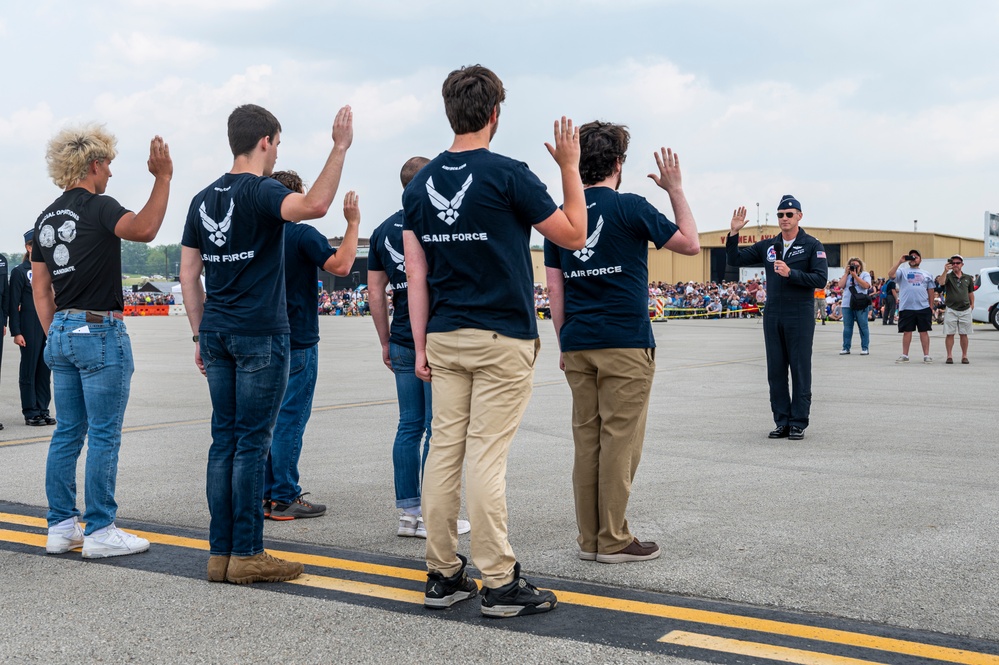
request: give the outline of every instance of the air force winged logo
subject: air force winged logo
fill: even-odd
[[[204,201],[201,205],[199,211],[202,221],[203,226],[210,232],[209,240],[220,247],[226,243],[226,234],[231,226],[232,216],[234,208],[234,199],[230,201],[230,205],[224,219],[218,223],[209,217],[206,211]]]
[[[473,178],[470,173],[461,188],[450,201],[435,190],[431,176],[427,181],[426,188],[432,205],[439,210],[438,217],[449,225],[453,224],[459,215],[457,211],[461,204],[465,194],[472,182]]]
[[[390,243],[388,238],[385,238],[384,245],[396,265],[397,270],[405,273],[405,259],[404,254],[395,250]]]
[[[593,256],[595,246],[597,245],[604,221],[601,214],[598,219],[594,232],[587,238],[584,248],[577,250],[573,253],[575,257],[581,261],[586,262]]]

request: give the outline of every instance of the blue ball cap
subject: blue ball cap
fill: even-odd
[[[796,209],[800,212],[802,208],[800,204],[794,196],[789,194],[783,196],[776,210]]]
[[[32,228],[23,234],[25,244],[33,242],[35,234],[35,230],[36,229]]]

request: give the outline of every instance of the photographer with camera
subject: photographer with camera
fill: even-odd
[[[935,280],[933,275],[919,267],[922,255],[916,250],[911,251],[900,258],[889,272],[888,277],[895,280],[898,290],[898,308],[899,312],[898,329],[903,334],[902,347],[902,354],[895,363],[909,363],[908,353],[913,330],[918,330],[922,349],[924,355],[923,362],[928,364],[933,362],[929,354],[929,332],[932,328],[933,308],[933,295]],[[902,268],[903,263],[909,264]]]
[[[838,285],[842,291],[843,297],[842,305],[843,323],[843,345],[840,355],[849,355],[852,343],[852,338],[855,321],[860,331],[861,349],[861,355],[869,355],[869,338],[868,315],[871,305],[871,299],[868,293],[871,285],[871,275],[865,271],[863,261],[856,257],[851,257]]]
[[[943,320],[947,357],[946,364],[954,364],[952,355],[955,334],[959,335],[962,354],[961,364],[969,364],[968,355],[969,336],[972,331],[972,311],[974,307],[974,277],[963,272],[963,257],[955,253],[946,263],[943,273],[936,278],[936,283],[945,288],[945,302],[946,308]]]

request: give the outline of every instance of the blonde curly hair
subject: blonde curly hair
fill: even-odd
[[[64,128],[47,144],[46,159],[49,175],[57,186],[64,190],[68,189],[87,177],[90,165],[94,161],[113,160],[117,154],[116,146],[117,140],[115,136],[107,131],[103,124],[92,123],[81,126]]]

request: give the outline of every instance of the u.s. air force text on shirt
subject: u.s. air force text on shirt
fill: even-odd
[[[405,270],[405,260],[402,235],[404,215],[401,209],[384,221],[371,235],[367,267],[369,271],[385,272],[392,292],[393,314],[390,330],[390,342],[411,349],[415,348],[408,311],[408,283]]]
[[[284,279],[285,263],[283,221],[280,214],[281,202],[292,192],[276,180],[247,173],[235,174],[227,173],[195,196],[191,202],[181,244],[198,250],[204,263],[206,299],[200,330],[252,336],[289,334],[289,328]]]
[[[615,348],[655,348],[655,342],[648,314],[648,242],[661,249],[679,228],[640,195],[619,193],[607,187],[590,187],[585,190],[588,215],[587,240],[582,249],[571,252],[545,240],[545,266],[561,270],[564,280],[564,322],[560,332],[560,344],[563,351]]]
[[[538,335],[533,294],[533,268],[529,246],[532,226],[549,218],[557,209],[544,184],[522,163],[483,149],[461,152],[443,152],[426,165],[408,185],[403,195],[404,229],[412,231],[420,243],[426,256],[430,303],[427,332],[447,332],[463,328],[489,330],[517,339],[536,339]]]

